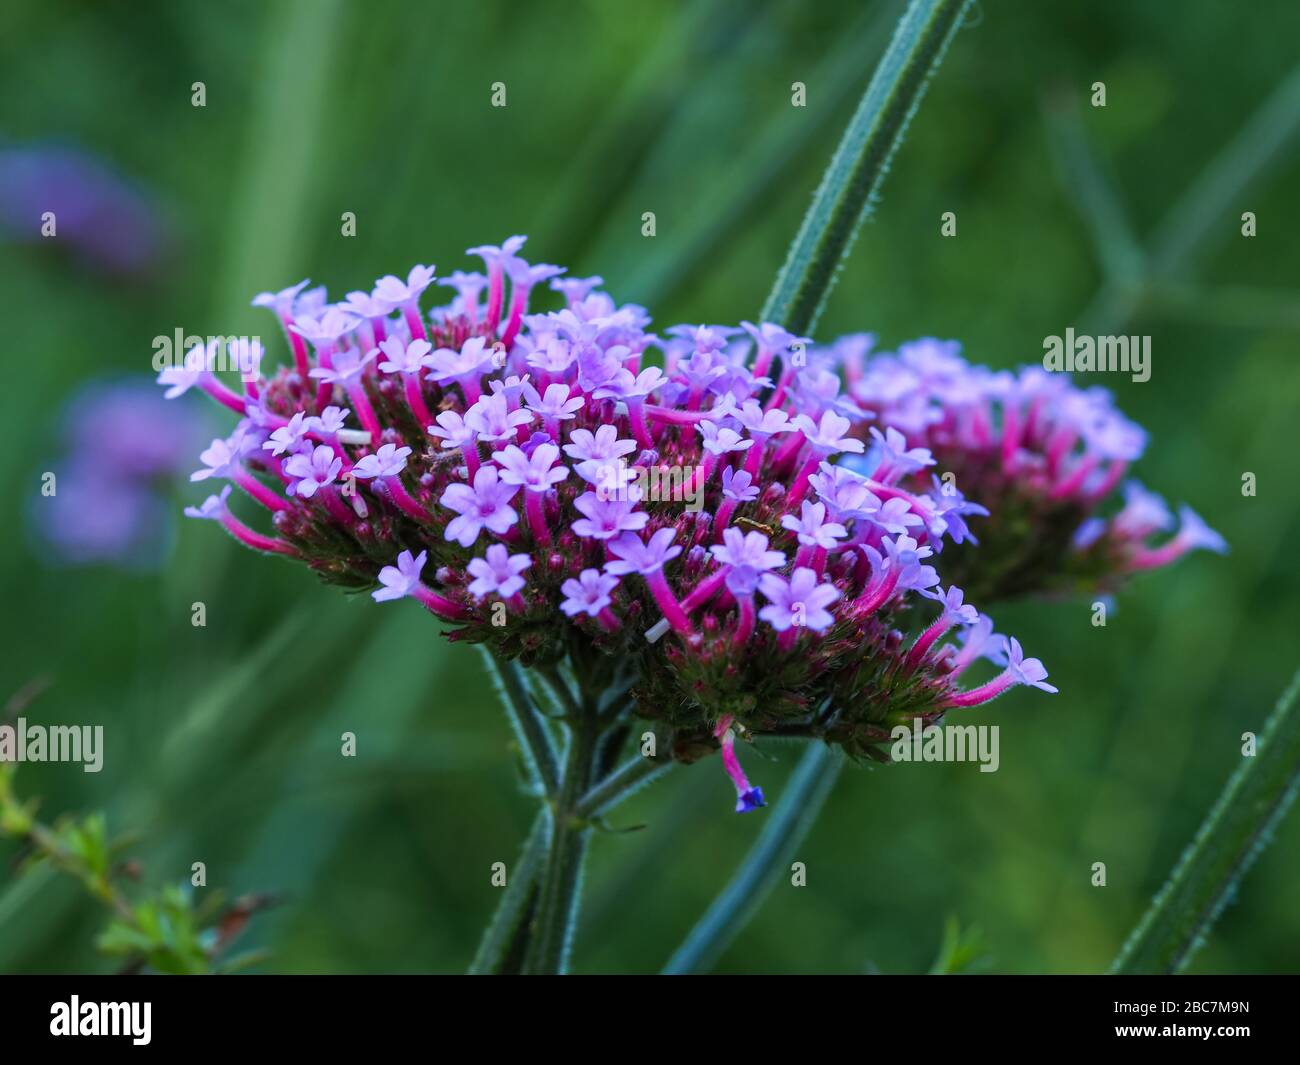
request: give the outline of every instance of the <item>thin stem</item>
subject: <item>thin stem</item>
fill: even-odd
[[[892,39],[824,175],[761,315],[763,321],[780,322],[797,335],[811,330],[821,312],[839,266],[878,193],[893,156],[934,72],[966,11],[970,0],[912,0],[899,22]]]
[[[590,824],[576,816],[576,807],[590,777],[598,734],[594,719],[586,716],[571,723],[565,764],[550,823],[549,852],[533,929],[523,971],[533,974],[558,974],[566,971],[576,921],[583,864],[590,836]]]
[[[1184,969],[1235,892],[1242,877],[1271,840],[1271,835],[1300,788],[1300,675],[1298,672],[1258,736],[1255,756],[1244,756],[1165,884],[1121,950],[1110,970],[1112,974],[1177,973]]]
[[[497,658],[484,650],[484,657],[497,681],[504,705],[512,726],[521,743],[531,775],[547,796],[555,795],[558,785],[557,759],[550,730],[534,701],[519,666],[514,662]]]
[[[579,817],[588,819],[598,817],[632,794],[668,771],[673,765],[672,761],[652,758],[637,755],[611,773],[606,778],[583,794],[577,803],[575,812]]]
[[[470,975],[486,975],[498,972],[507,957],[525,918],[534,887],[545,862],[550,831],[550,812],[544,808],[535,819],[517,860],[507,871],[507,883],[500,901],[486,930],[468,970]]]
[[[811,330],[822,310],[838,268],[878,192],[889,164],[925,91],[969,5],[969,0],[911,0],[827,169],[761,314],[763,321],[778,323],[798,335]],[[757,910],[776,880],[775,874],[811,829],[840,772],[843,760],[819,742],[807,749],[754,846],[730,882],[666,966],[665,973],[694,972],[711,965]],[[776,364],[768,369],[774,379],[781,377]]]
[[[764,899],[784,872],[816,820],[839,775],[844,757],[820,742],[812,742],[792,774],[761,833],[723,892],[719,895],[662,970],[665,975],[707,972],[758,910]]]

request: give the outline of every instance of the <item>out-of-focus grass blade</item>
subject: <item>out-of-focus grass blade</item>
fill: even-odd
[[[811,741],[805,754],[783,788],[781,799],[773,809],[757,840],[722,893],[715,900],[663,969],[663,974],[676,975],[707,972],[756,913],[819,815],[822,805],[833,788],[843,755],[818,741]]]
[[[1151,239],[1151,267],[1157,275],[1186,276],[1199,255],[1216,235],[1222,239],[1236,231],[1238,205],[1245,190],[1291,149],[1300,127],[1300,67],[1294,68],[1234,138],[1219,153],[1167,215]]]
[[[419,714],[432,711],[439,680],[457,654],[438,633],[437,625],[411,611],[396,610],[378,625],[338,680],[335,693],[324,707],[304,749],[315,756],[305,757],[301,749],[283,769],[280,793],[266,805],[271,813],[248,848],[239,878],[241,889],[285,890],[296,896],[307,890],[351,825],[360,806],[346,790],[327,797],[329,817],[321,817],[320,802],[303,803],[302,798],[314,780],[335,781],[365,767],[384,763],[398,754],[403,735]],[[342,731],[357,733],[358,751],[356,758],[342,759],[338,751]],[[376,701],[376,677],[383,677],[382,699]],[[391,669],[393,661],[405,663],[407,668]],[[310,831],[304,831],[303,821],[310,821]],[[293,909],[286,906],[285,920]]]
[[[1184,969],[1237,889],[1240,879],[1271,840],[1271,834],[1300,789],[1300,678],[1298,672],[1259,735],[1256,754],[1243,759],[1168,880],[1138,924],[1111,967],[1112,974],[1177,973]]]
[[[1114,281],[1131,281],[1143,270],[1143,254],[1130,225],[1111,176],[1104,169],[1087,140],[1077,105],[1070,96],[1048,100],[1044,105],[1048,141],[1061,183],[1072,195],[1082,218],[1089,227],[1097,254],[1107,278]]]

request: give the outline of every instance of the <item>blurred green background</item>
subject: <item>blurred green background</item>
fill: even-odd
[[[488,867],[514,858],[532,812],[517,786],[508,730],[473,649],[447,647],[415,604],[380,607],[317,585],[305,570],[240,551],[211,524],[181,523],[157,572],[54,565],[27,527],[40,477],[61,451],[62,405],[86,380],[147,372],[156,334],[261,332],[281,359],[280,336],[250,296],[310,276],[337,296],[418,261],[472,270],[461,249],[527,232],[529,257],[603,275],[616,298],[648,305],[658,325],[755,317],[826,161],[901,8],[893,3],[469,2],[7,3],[0,17],[0,145],[75,144],[139,183],[175,240],[151,278],[105,277],[54,245],[5,242],[0,267],[7,349],[1,698],[38,675],[54,679],[28,719],[105,725],[106,766],[97,776],[66,765],[23,768],[19,790],[43,796],[43,814],[104,808],[115,831],[135,831],[147,881],[187,880],[192,861],[206,861],[210,886],[287,894],[247,935],[276,972],[463,971],[496,898]],[[1000,367],[1040,359],[1042,338],[1077,323],[1105,281],[1075,181],[1061,180],[1045,100],[1077,102],[1079,127],[1138,234],[1161,240],[1176,287],[1134,304],[1126,331],[1153,335],[1151,382],[1104,381],[1153,438],[1138,475],[1172,500],[1191,502],[1233,545],[1228,558],[1198,555],[1129,587],[1105,628],[1093,628],[1088,602],[1023,605],[993,613],[1049,666],[1060,696],[1009,695],[978,715],[1002,726],[1001,771],[931,764],[846,772],[802,852],[808,887],[779,886],[718,967],[729,972],[918,972],[929,968],[949,914],[982,930],[994,972],[1092,972],[1107,965],[1237,762],[1242,731],[1257,729],[1298,663],[1296,416],[1300,397],[1300,231],[1294,219],[1300,160],[1282,134],[1252,181],[1161,232],[1171,209],[1290,75],[1297,60],[1300,12],[1292,0],[1253,3],[984,0],[933,84],[818,328],[819,338],[868,328],[886,349],[918,334],[961,338],[970,358]],[[764,815],[737,819],[721,767],[709,762],[676,772],[619,810],[613,822],[646,829],[596,838],[575,970],[637,973],[661,966],[749,847]],[[1193,971],[1300,971],[1300,817],[1290,817],[1227,911]],[[0,849],[0,971],[109,969],[90,944],[104,916],[71,882],[42,872],[16,879]],[[751,776],[777,797],[798,749],[772,744],[746,754]],[[1295,92],[1266,131],[1288,133]],[[339,757],[341,731],[358,734],[358,758]],[[957,212],[958,237],[939,237],[941,212]],[[173,511],[207,493],[178,484]],[[807,83],[807,108],[791,108],[791,82]],[[508,107],[488,106],[494,81],[507,84]],[[1106,83],[1107,107],[1087,106],[1093,82]],[[658,236],[640,236],[642,212],[657,212]],[[1242,498],[1242,472],[1258,475],[1258,497]],[[1253,240],[1238,232],[1244,210],[1259,218]],[[341,212],[356,212],[357,236],[340,235]],[[191,107],[192,82],[206,82],[207,107]],[[207,627],[190,626],[193,602],[207,603]],[[1090,886],[1094,861],[1107,863],[1108,886]],[[1194,257],[1179,244],[1200,225]]]

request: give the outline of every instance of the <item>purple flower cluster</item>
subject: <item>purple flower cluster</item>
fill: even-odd
[[[1100,387],[1080,389],[1066,375],[1031,366],[1012,373],[971,365],[961,356],[958,342],[921,339],[864,359],[871,337],[847,338],[820,356],[845,374],[852,396],[876,418],[870,430],[876,441],[867,462],[891,468],[909,466],[902,483],[925,487],[948,506],[954,487],[981,504],[989,520],[980,524],[980,548],[953,552],[944,573],[986,599],[1004,599],[1033,593],[1111,591],[1134,572],[1168,564],[1196,547],[1225,552],[1227,544],[1188,507],[1180,507],[1178,531],[1159,546],[1150,539],[1171,529],[1175,521],[1163,501],[1126,476],[1146,447],[1146,433],[1116,409],[1110,392]],[[904,441],[921,447],[934,461],[920,467],[898,450]]]
[[[92,383],[69,402],[64,420],[64,456],[50,465],[53,482],[30,500],[31,531],[43,558],[67,564],[113,564],[143,570],[158,568],[165,558],[174,530],[169,497],[171,486],[186,469],[193,450],[213,426],[204,413],[168,405],[144,377]]]
[[[763,803],[735,763],[734,739],[752,734],[810,735],[874,757],[892,722],[983,703],[1016,684],[1052,691],[1042,666],[993,627],[935,567],[944,546],[971,541],[965,519],[988,513],[956,489],[923,481],[939,462],[928,445],[940,424],[927,414],[907,429],[882,416],[896,401],[892,393],[873,398],[852,338],[824,351],[775,325],[677,326],[656,335],[643,307],[617,304],[594,279],[567,279],[559,267],[530,265],[519,256],[524,239],[472,249],[485,270],[439,279],[427,265],[331,304],[305,283],[254,300],[279,316],[293,364],[234,393],[201,364],[166,379],[174,394],[196,385],[243,415],[232,435],[211,445],[195,478],[224,478],[267,511],[272,534],[257,531],[232,513],[229,487],[189,513],[216,520],[250,547],[300,558],[330,582],[373,591],[376,601],[411,597],[454,628],[452,639],[481,642],[530,664],[608,660],[624,671],[639,714],[670,726],[674,756],[685,761],[721,747],[744,810]],[[1066,447],[1049,476],[1080,491],[1099,487]],[[1031,447],[1048,429],[1046,404],[1026,413],[1018,440]],[[958,678],[981,657],[1003,667],[994,680],[964,688]],[[545,280],[561,306],[531,312],[535,290]],[[452,289],[451,301],[426,311],[421,301],[434,284]],[[993,433],[966,425],[969,415],[955,408],[952,432]],[[1035,466],[1014,448],[1017,476]]]

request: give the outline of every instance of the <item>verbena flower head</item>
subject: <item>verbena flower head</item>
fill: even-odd
[[[1164,502],[1129,481],[1123,508],[1117,505],[1118,490],[1147,445],[1146,433],[1117,410],[1110,392],[1100,387],[1078,388],[1066,375],[1034,367],[1000,373],[966,362],[956,342],[922,339],[863,361],[860,352],[813,352],[809,358],[844,367],[854,399],[876,418],[870,428],[872,446],[859,467],[876,479],[901,484],[926,495],[948,523],[958,546],[945,557],[945,574],[986,599],[1003,599],[1027,594],[1111,591],[1135,571],[1167,564],[1193,548],[1226,551],[1226,542],[1186,510],[1181,531],[1159,547],[1150,540],[1171,526]],[[978,548],[964,519],[977,515]]]
[[[968,425],[1009,393],[966,387],[951,409],[906,392],[884,367],[874,374],[890,387],[874,396],[863,373],[848,373],[848,389],[834,369],[861,346],[839,345],[796,365],[810,342],[772,324],[673,328],[657,336],[643,308],[618,304],[592,280],[551,283],[553,310],[530,306],[559,268],[529,266],[519,258],[523,237],[473,250],[486,264],[483,276],[452,275],[452,302],[424,311],[421,297],[441,290],[428,267],[380,279],[373,296],[393,309],[377,320],[328,304],[293,322],[315,354],[256,383],[240,426],[248,445],[221,451],[219,473],[269,511],[270,536],[232,518],[224,496],[199,510],[251,546],[300,558],[327,582],[371,590],[378,601],[411,597],[449,625],[451,639],[488,644],[496,653],[544,667],[564,659],[627,686],[641,716],[666,724],[675,757],[686,761],[723,747],[731,766],[734,739],[773,733],[820,738],[875,757],[893,724],[987,701],[1014,685],[1045,687],[1046,672],[1014,643],[999,677],[972,688],[959,678],[979,658],[996,658],[1004,644],[945,570],[943,588],[934,563],[971,536],[965,521],[988,512],[965,497],[936,494],[924,477],[997,438],[995,425]],[[1034,457],[1064,428],[1055,406],[1046,399],[1025,413],[1006,479],[1029,476],[1036,497],[1094,492],[1137,443],[1121,423],[1092,428],[1088,453],[1078,432],[1050,466]],[[733,773],[744,810],[762,805],[762,793]],[[974,372],[952,356],[938,362],[965,381]],[[896,424],[893,413],[929,405],[913,422]],[[1152,520],[1131,514],[1118,528],[1130,530]],[[977,492],[985,482],[971,474],[969,494],[993,509]],[[1209,541],[1200,528],[1187,533],[1186,546]],[[877,473],[853,465],[871,454]],[[1103,443],[1112,459],[1088,459]]]

